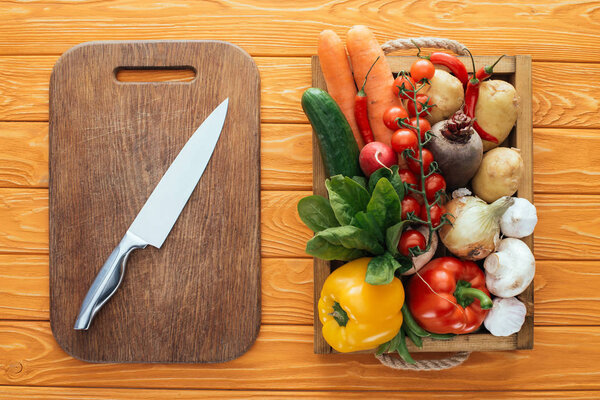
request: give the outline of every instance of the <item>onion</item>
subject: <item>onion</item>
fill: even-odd
[[[439,236],[446,248],[456,256],[460,258],[474,261],[485,258],[494,251],[499,240],[500,229],[499,222],[502,214],[513,204],[514,198],[506,196],[501,198],[489,205],[479,198],[472,196],[466,196],[451,200],[445,207],[449,214],[449,220],[452,224],[445,224],[440,230]]]

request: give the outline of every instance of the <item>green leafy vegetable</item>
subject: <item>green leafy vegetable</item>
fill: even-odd
[[[370,199],[369,192],[362,186],[351,178],[340,175],[336,175],[325,181],[329,196],[330,204],[337,219],[341,225],[350,225],[355,215],[361,211],[366,211],[367,205]]]
[[[364,256],[368,253],[379,255],[385,251],[382,245],[369,232],[354,226],[347,225],[338,227],[329,228],[319,232],[311,239],[307,242],[306,251],[309,254],[322,259],[329,260],[338,260],[349,261]]]
[[[382,231],[374,216],[366,212],[362,211],[355,215],[354,221],[353,225],[367,231],[377,239],[380,243],[384,243],[384,236]]]
[[[366,282],[372,285],[384,285],[392,282],[394,276],[394,272],[401,266],[390,253],[387,252],[382,255],[374,258],[369,262],[365,278],[365,282]]]
[[[399,170],[399,166],[394,164],[391,168],[392,172],[387,168],[381,168],[377,170],[370,176],[369,181],[368,188],[371,193],[373,192],[378,182],[382,177],[388,179],[396,191],[401,201],[405,195],[405,186],[398,172]]]
[[[377,183],[367,206],[367,212],[373,216],[381,228],[385,229],[401,221],[401,204],[397,193],[387,178],[381,178]]]
[[[328,200],[321,196],[313,195],[311,196],[305,197],[300,200],[297,207],[300,218],[312,231],[317,232],[340,225],[336,218]]]
[[[353,180],[358,183],[364,188],[367,189],[367,181],[365,177],[361,176],[353,176],[352,179]]]
[[[407,221],[402,221],[390,227],[386,231],[386,246],[389,252],[395,257],[401,254],[398,250],[398,244],[405,225]]]

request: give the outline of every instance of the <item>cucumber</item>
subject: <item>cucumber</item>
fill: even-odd
[[[318,141],[323,162],[328,176],[341,175],[349,177],[364,176],[359,165],[359,149],[348,122],[334,99],[326,92],[317,88],[309,88],[304,93],[301,100],[302,107],[312,126]]]

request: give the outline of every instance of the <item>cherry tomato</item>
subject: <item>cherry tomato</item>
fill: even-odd
[[[393,106],[385,111],[383,115],[383,119],[384,125],[388,128],[392,130],[396,130],[400,127],[397,121],[398,118],[408,118],[408,114],[406,110],[402,107],[397,106]]]
[[[446,212],[445,207],[437,204],[430,207],[430,211],[431,221],[434,228],[440,225],[442,215]],[[427,221],[427,214],[426,209],[427,208],[423,207],[420,212],[419,218],[424,221]]]
[[[401,203],[402,210],[401,217],[402,221],[407,219],[407,214],[410,212],[415,213],[413,214],[420,217],[421,210],[421,206],[417,200],[411,195],[406,195]]]
[[[398,172],[401,179],[404,183],[417,186],[418,184],[416,177],[413,173],[413,172],[408,169],[400,169]]]
[[[416,230],[411,229],[402,233],[399,241],[398,248],[401,254],[406,256],[410,256],[409,249],[413,247],[417,247],[423,251],[426,247],[426,240],[423,234]]]
[[[435,173],[425,178],[425,190],[427,201],[431,201],[435,200],[435,196],[438,191],[446,189],[446,182],[442,175],[438,174],[439,173]]]
[[[419,59],[412,64],[410,71],[411,77],[417,82],[421,81],[424,77],[429,80],[432,79],[435,73],[435,68],[431,61],[424,59]]]
[[[409,92],[413,92],[413,86],[415,83],[413,79],[409,76],[403,77],[402,75],[398,75],[398,76],[394,81],[393,86],[393,90],[394,94],[402,99],[409,99],[409,95],[406,93],[400,93],[400,87],[404,86],[405,91]]]
[[[426,104],[429,100],[428,96],[423,94],[417,94],[416,99],[418,104],[417,105],[417,112],[421,112],[422,110],[422,104]],[[411,117],[415,117],[416,115],[414,103],[413,99],[409,99],[407,103],[407,107],[406,107],[408,112]]]
[[[421,141],[425,141],[425,133],[430,130],[431,130],[431,125],[428,120],[425,119],[423,115],[419,118],[419,122],[418,125],[420,133]],[[412,117],[411,119],[410,117],[409,123],[416,128],[417,126],[416,117]]]
[[[418,146],[418,140],[417,136],[415,132],[411,130],[403,128],[404,129],[399,129],[394,132],[391,139],[391,145],[394,151],[398,153],[402,153],[405,149],[412,148],[416,153]]]
[[[426,175],[429,170],[430,165],[434,160],[433,154],[427,149],[423,148],[422,150],[423,162],[423,170]],[[406,161],[409,169],[416,174],[420,176],[420,164],[416,161],[409,157],[406,157]],[[418,158],[418,150],[415,155],[415,158]]]

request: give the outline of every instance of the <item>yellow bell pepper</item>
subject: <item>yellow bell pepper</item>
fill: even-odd
[[[360,258],[344,265],[335,270],[326,280],[323,286],[318,306],[320,320],[323,324],[323,335],[326,341],[338,352],[351,352],[372,349],[394,338],[399,331],[403,321],[401,309],[404,302],[404,290],[401,281],[395,277],[391,283],[384,285],[371,285],[365,282],[365,277],[368,264],[371,258]]]

